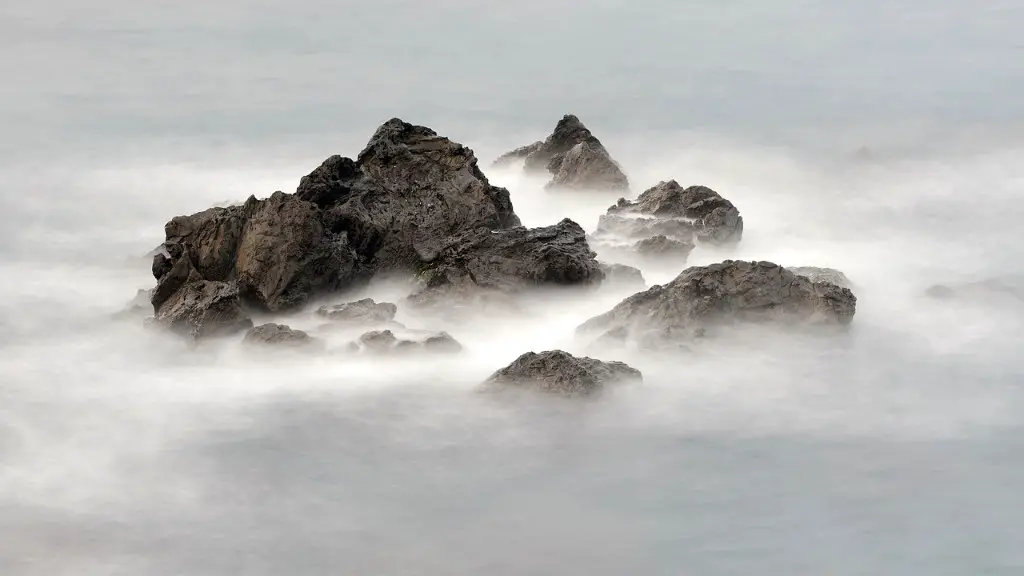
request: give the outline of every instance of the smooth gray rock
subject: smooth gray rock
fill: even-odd
[[[706,335],[707,330],[724,323],[749,322],[775,322],[789,324],[850,324],[855,313],[856,297],[849,289],[822,282],[816,283],[769,262],[725,261],[718,264],[688,268],[671,282],[630,296],[608,312],[591,319],[578,328],[577,335],[602,339],[604,343],[634,341],[646,347],[673,345]],[[600,338],[611,333],[614,337]]]
[[[646,284],[642,274],[641,270],[631,266],[615,263],[610,264],[606,263],[598,263],[605,276],[604,282],[605,284],[629,287],[643,288]]]
[[[550,394],[572,397],[577,396],[588,396],[599,392],[609,385],[642,381],[642,374],[637,370],[621,362],[607,362],[587,357],[576,357],[559,349],[539,353],[529,352],[520,356],[508,366],[497,371],[484,382],[485,387],[500,388],[528,389]]]
[[[841,287],[853,289],[853,284],[843,272],[831,268],[803,266],[801,267],[787,267],[787,269],[795,274],[807,277],[813,282],[827,282]]]

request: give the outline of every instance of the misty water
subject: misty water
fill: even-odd
[[[0,199],[0,575],[568,574],[864,574],[1019,574],[1024,568],[1024,303],[1008,294],[944,301],[923,296],[929,285],[1024,277],[1024,123],[1024,7],[1009,1],[816,2],[791,0],[711,2],[583,1],[163,2],[47,0],[0,6]],[[355,156],[379,124],[395,115],[473,147],[491,181],[507,187],[524,225],[539,227],[570,216],[590,232],[615,196],[550,192],[515,169],[488,169],[499,153],[543,137],[569,111],[578,115],[626,169],[634,194],[665,179],[713,187],[737,206],[746,220],[743,240],[735,251],[694,250],[691,266],[736,258],[839,268],[854,282],[858,312],[848,333],[820,335],[741,329],[682,356],[624,352],[618,357],[643,371],[645,381],[585,403],[536,397],[503,402],[473,392],[483,379],[524,352],[558,348],[585,354],[573,329],[631,293],[610,286],[592,294],[537,293],[516,316],[481,314],[467,322],[398,314],[409,327],[447,330],[466,347],[458,356],[410,359],[253,356],[236,341],[192,348],[116,315],[139,289],[153,286],[148,257],[170,216],[285,190],[333,153]],[[668,281],[682,268],[641,262],[647,285]],[[350,297],[400,298],[402,285],[375,284]],[[287,323],[316,333],[320,326],[311,314],[298,314]]]

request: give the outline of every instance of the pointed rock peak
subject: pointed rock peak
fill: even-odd
[[[425,140],[439,138],[436,132],[429,128],[408,123],[398,118],[392,118],[378,127],[371,139],[357,157],[357,163],[362,164],[371,158],[387,158],[393,156],[404,147],[412,146]]]

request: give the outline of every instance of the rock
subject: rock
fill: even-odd
[[[462,346],[450,335],[446,332],[429,332],[421,333],[420,337],[415,339],[398,338],[391,330],[381,330],[364,333],[356,342],[350,344],[350,350],[377,354],[390,353],[428,352],[433,353],[455,353],[462,351]]]
[[[630,296],[610,311],[586,322],[576,332],[582,336],[601,336],[614,332],[618,337],[602,339],[606,343],[631,339],[645,347],[678,344],[706,334],[707,330],[724,323],[745,322],[774,322],[790,324],[849,324],[855,314],[856,298],[849,289],[822,282],[814,282],[770,262],[726,261],[722,263],[686,269],[671,282]]]
[[[978,281],[958,283],[950,285],[940,284],[933,285],[925,291],[925,295],[933,299],[968,302],[972,301],[987,304],[996,304],[1004,302],[1024,302],[1024,277],[1005,276],[990,278]]]
[[[302,200],[295,196],[277,192],[262,202],[251,197],[244,207],[250,215],[246,222],[238,245],[235,266],[239,289],[245,301],[274,312],[301,308],[314,295],[334,292],[350,286],[355,279],[356,255],[349,246],[345,233],[333,233],[324,226],[322,213],[313,203]]]
[[[555,225],[531,229],[521,227],[496,231],[480,228],[451,237],[437,253],[425,257],[418,276],[423,287],[408,300],[419,306],[446,301],[458,301],[485,293],[514,294],[531,287],[589,285],[600,283],[604,275],[587,242],[585,233],[579,225],[567,218]]]
[[[683,241],[692,242],[696,235],[696,227],[688,219],[641,217],[622,215],[610,213],[600,216],[597,229],[594,238],[607,239],[640,240],[662,235]]]
[[[722,197],[716,192],[704,186],[693,186],[683,189],[675,180],[662,182],[645,191],[633,202],[622,200],[608,210],[608,215],[641,215],[654,217],[663,220],[677,220],[693,224],[698,241],[720,245],[726,245],[738,243],[742,236],[743,222],[739,212],[732,203]]]
[[[138,318],[144,318],[150,316],[153,311],[151,300],[154,289],[139,289],[133,299],[120,311],[112,315],[115,319]]]
[[[695,247],[692,243],[670,238],[664,235],[659,235],[637,242],[635,245],[636,251],[640,254],[646,256],[669,256],[687,258],[690,253]]]
[[[493,167],[503,167],[520,160],[524,160],[531,154],[537,151],[544,145],[544,141],[536,141],[538,142],[517,148],[498,157],[492,164]]]
[[[303,331],[293,329],[286,325],[267,323],[250,329],[246,334],[243,340],[244,344],[252,346],[305,347],[315,344],[316,340]]]
[[[437,134],[428,128],[412,125],[395,118],[381,125],[355,161],[337,156],[330,157],[319,167],[301,180],[295,196],[314,203],[325,211],[327,227],[335,233],[344,232],[368,274],[390,271],[412,272],[419,263],[421,246],[435,246],[451,235],[478,228],[494,230],[517,226],[521,223],[513,210],[508,190],[491,185],[479,168],[472,150]]]
[[[798,275],[805,276],[813,282],[823,282],[830,283],[843,288],[853,288],[852,283],[844,273],[836,269],[819,267],[788,267],[787,269],[791,272]]]
[[[371,297],[356,301],[332,306],[322,306],[315,312],[320,316],[336,321],[358,324],[378,324],[392,322],[397,312],[397,306],[392,303],[383,302],[377,303]]]
[[[249,329],[254,325],[240,306],[237,287],[232,283],[203,280],[194,275],[156,309],[154,322],[158,325],[196,340],[204,338],[228,335]]]
[[[645,286],[645,281],[640,270],[634,267],[621,264],[614,264],[598,263],[605,276],[604,283],[626,287],[636,287],[641,288]]]
[[[508,366],[496,372],[485,382],[485,386],[503,388],[509,387],[534,390],[546,393],[567,396],[588,396],[602,391],[606,386],[622,383],[642,381],[642,374],[637,370],[621,362],[607,362],[587,357],[576,357],[564,351],[556,350],[538,353],[529,352],[519,357]]]
[[[629,190],[629,181],[618,165],[610,156],[604,146],[585,141],[577,144],[566,153],[560,162],[552,180],[545,187],[551,189],[606,190]]]
[[[604,146],[575,115],[565,115],[557,124],[552,134],[545,140],[516,149],[499,157],[495,165],[505,165],[521,158],[525,159],[523,168],[530,173],[549,173],[554,176],[548,187],[557,188],[612,190],[628,190],[628,179],[616,162],[612,159]]]

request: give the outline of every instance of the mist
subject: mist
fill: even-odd
[[[1024,413],[1024,253],[1018,224],[1024,219],[1022,9],[1011,2],[863,2],[843,9],[823,2],[547,2],[381,2],[133,3],[105,0],[85,5],[56,1],[0,8],[2,212],[0,216],[0,572],[13,575],[430,574],[1014,574],[1024,567],[1020,523]],[[591,233],[617,194],[546,191],[542,180],[490,162],[509,149],[543,138],[563,113],[579,114],[629,175],[633,196],[665,179],[709,186],[734,203],[744,217],[744,239],[731,251],[698,246],[685,266],[740,259],[840,269],[852,280],[858,310],[849,331],[827,334],[735,327],[686,354],[600,353],[642,370],[645,381],[584,401],[528,396],[504,400],[477,393],[480,382],[524,352],[556,349],[593,354],[574,329],[636,291],[611,284],[590,292],[540,291],[524,297],[520,314],[491,311],[466,318],[419,315],[399,302],[409,285],[387,280],[323,301],[332,304],[365,297],[400,303],[396,319],[414,329],[446,330],[465,347],[460,355],[380,358],[314,354],[253,354],[235,338],[196,347],[119,314],[137,291],[155,285],[147,254],[163,240],[166,220],[224,203],[294,191],[299,179],[331,154],[356,155],[379,123],[396,116],[472,147],[491,183],[507,187],[524,226],[544,226],[570,217]],[[670,281],[684,266],[596,248],[599,259],[638,266],[648,286]],[[1000,278],[1019,290],[950,300],[925,296],[933,284],[956,286]],[[285,320],[339,348],[359,333],[326,329],[310,308]]]

